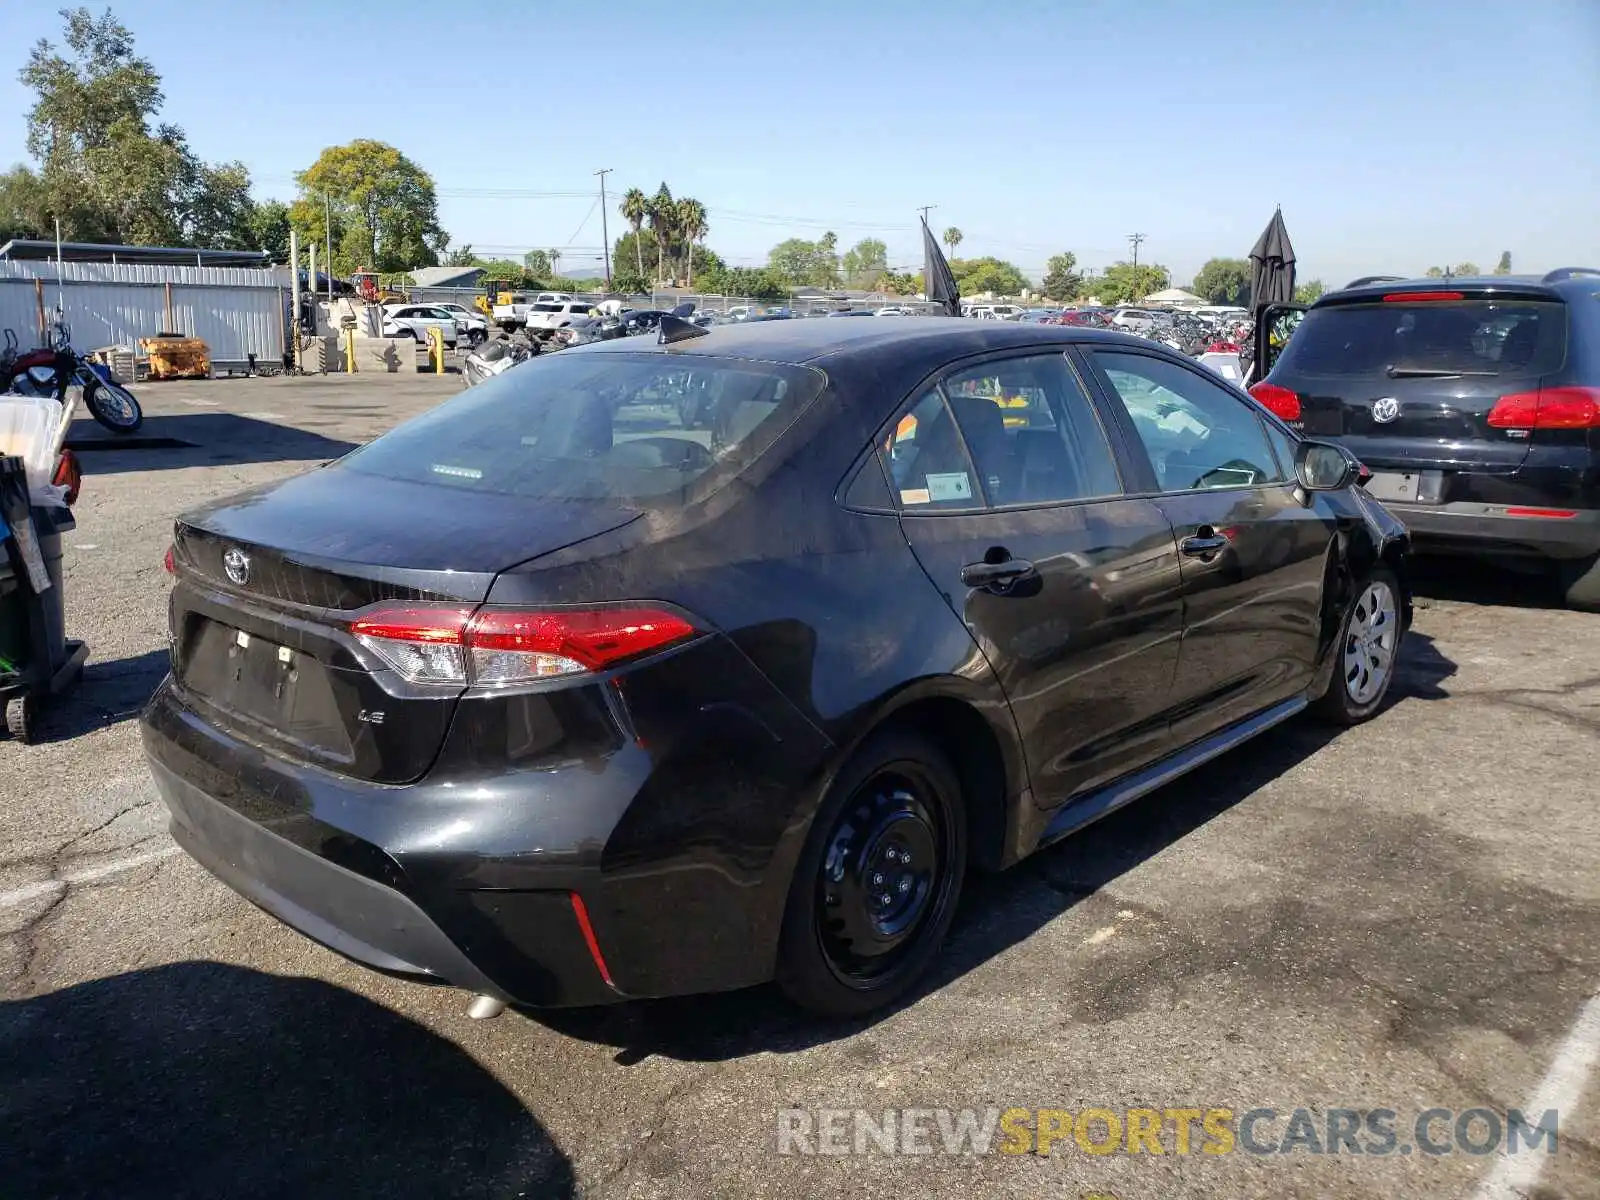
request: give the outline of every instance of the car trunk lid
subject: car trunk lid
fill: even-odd
[[[497,574],[506,568],[625,524],[638,514],[608,503],[552,501],[442,488],[331,467],[229,498],[179,518],[174,557],[180,577],[172,598],[173,675],[210,721],[238,737],[338,772],[383,783],[406,783],[422,776],[438,753],[462,688],[410,685],[351,635],[349,624],[363,610],[387,602],[440,602],[470,610],[482,604]]]

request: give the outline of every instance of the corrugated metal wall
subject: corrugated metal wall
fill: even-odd
[[[284,354],[282,308],[292,280],[287,268],[266,269],[129,264],[67,263],[60,267],[64,313],[76,347],[86,351],[117,344],[134,349],[138,340],[167,330],[205,339],[216,363],[242,362],[252,353],[262,362],[276,361]],[[42,281],[46,319],[52,318],[58,296],[56,263],[0,260],[0,326],[14,330],[21,346],[35,345],[39,334],[39,303],[36,281]],[[166,285],[171,284],[171,322],[168,326]]]

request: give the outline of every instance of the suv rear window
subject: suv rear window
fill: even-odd
[[[1408,375],[1543,375],[1559,370],[1565,358],[1567,331],[1565,305],[1556,301],[1482,299],[1405,303],[1339,304],[1309,310],[1274,367],[1274,373],[1341,377],[1374,376],[1396,378]]]
[[[568,352],[527,362],[487,381],[386,434],[341,460],[349,469],[394,479],[526,497],[649,501],[656,507],[717,467],[739,470],[764,449],[823,389],[825,378],[814,369],[767,362],[682,355]]]

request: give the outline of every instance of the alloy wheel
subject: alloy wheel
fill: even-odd
[[[1388,583],[1382,580],[1373,580],[1366,585],[1356,600],[1346,630],[1343,658],[1344,685],[1351,700],[1358,705],[1368,704],[1381,694],[1392,670],[1400,631],[1395,596]]]

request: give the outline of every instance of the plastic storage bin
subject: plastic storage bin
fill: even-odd
[[[0,397],[0,456],[18,456],[24,460],[29,490],[36,500],[46,498],[55,473],[56,437],[63,413],[62,405],[54,398],[5,395]]]

